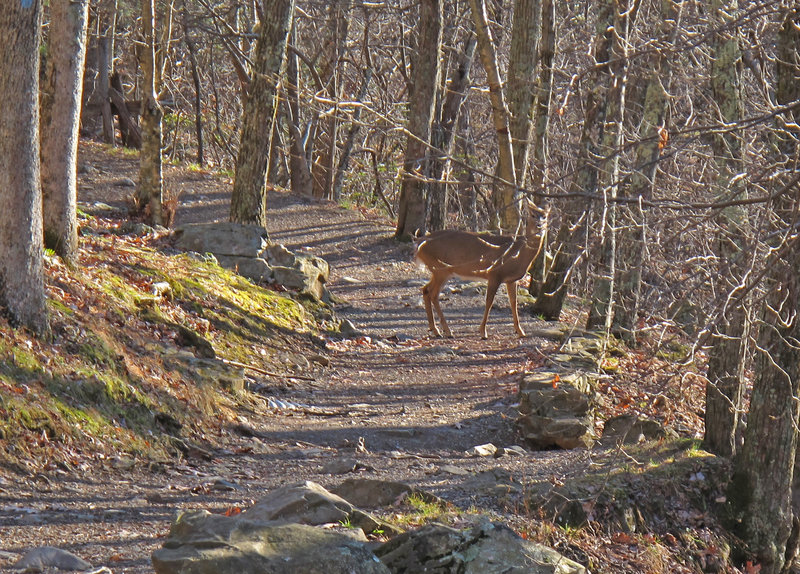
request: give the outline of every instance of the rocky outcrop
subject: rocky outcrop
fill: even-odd
[[[582,566],[563,557],[554,550],[522,539],[504,525],[483,521],[461,531],[439,524],[431,524],[412,532],[402,533],[359,509],[343,498],[312,482],[306,482],[276,490],[249,509],[236,516],[215,515],[204,511],[190,511],[179,514],[162,548],[154,552],[152,559],[156,574],[255,574],[265,572],[273,574],[305,573],[312,574],[373,574],[423,572],[447,574],[454,572],[488,574],[514,572],[538,574],[585,574]],[[401,483],[372,480],[365,482],[354,480],[338,489],[350,498],[377,505],[394,504],[399,497],[418,492]],[[379,528],[382,537],[395,536],[383,544],[367,541],[367,535]],[[359,492],[360,487],[366,488],[369,492]]]
[[[522,539],[506,526],[486,521],[465,530],[457,530],[441,524],[431,524],[397,537],[378,548],[376,553],[392,572],[424,572],[432,574],[448,574],[455,572],[466,574],[497,574],[515,572],[530,574],[583,574],[587,572],[583,566],[564,557],[553,549]]]
[[[331,299],[325,285],[329,278],[329,264],[324,260],[315,256],[291,253],[284,245],[270,244],[267,231],[264,227],[227,222],[219,222],[207,224],[190,224],[179,227],[174,231],[173,236],[176,247],[184,251],[213,254],[220,265],[256,282],[274,283],[310,296],[318,300],[327,302]]]
[[[338,531],[299,524],[281,524],[211,514],[206,511],[190,511],[180,515],[172,526],[169,535],[162,548],[153,552],[152,561],[156,574],[255,574],[265,572],[273,574],[294,574],[301,572],[312,574],[333,574],[355,572],[367,574],[389,574],[389,570],[367,547],[363,540],[347,531]]]

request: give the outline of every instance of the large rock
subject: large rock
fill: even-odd
[[[241,224],[230,222],[218,222],[216,223],[206,223],[188,224],[177,228],[174,232],[175,246],[181,250],[202,253],[208,252],[217,255],[244,257],[261,257],[268,243],[268,232],[263,226]]]
[[[415,531],[398,536],[374,551],[389,568],[391,572],[441,574],[461,573],[468,574],[586,574],[586,569],[579,564],[564,557],[554,550],[521,538],[507,527],[496,523],[484,522],[462,532],[440,524],[430,524]]]
[[[520,385],[519,397],[520,401],[520,416],[516,422],[527,444],[535,448],[549,448],[555,446],[566,449],[592,446],[596,438],[594,434],[594,420],[591,410],[592,393],[590,380],[586,375],[574,374],[563,377],[554,372],[540,372],[526,375]]]
[[[307,255],[296,255],[293,267],[278,265],[272,267],[273,278],[275,282],[290,289],[295,289],[312,296],[317,300],[328,301],[330,297],[325,286],[329,276],[329,266],[326,261],[318,257]]]
[[[170,533],[162,548],[153,552],[152,561],[156,574],[295,574],[300,572],[310,574],[349,574],[354,572],[366,574],[388,574],[389,571],[367,547],[365,543],[343,532],[297,524],[279,524],[211,514],[206,511],[190,511],[180,515],[170,529]]]
[[[257,257],[251,257],[231,256],[219,254],[215,254],[218,262],[221,267],[233,270],[238,274],[255,282],[270,281],[273,279],[273,268],[264,259]]]
[[[277,523],[299,523],[309,525],[338,524],[348,524],[360,528],[366,535],[378,529],[383,530],[386,525],[381,521],[360,510],[343,498],[328,491],[317,483],[306,481],[306,482],[280,488],[271,492],[252,507],[241,514],[244,519]]]

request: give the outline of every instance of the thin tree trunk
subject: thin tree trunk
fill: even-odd
[[[617,8],[619,0],[615,0],[610,8],[613,15],[614,34],[611,40],[611,57],[605,69],[609,88],[604,102],[606,123],[601,141],[598,183],[606,200],[603,207],[600,254],[595,270],[592,300],[587,320],[587,329],[603,328],[608,334],[612,325],[615,304],[617,243],[617,197],[619,193],[620,171],[620,155],[623,149],[628,61],[627,49],[630,29],[635,19],[637,3],[629,6],[628,0]]]
[[[532,165],[531,188],[534,194],[544,191],[548,143],[549,121],[552,92],[553,70],[552,66],[555,54],[556,43],[555,14],[555,5],[553,0],[543,0],[541,10],[540,27],[539,72],[536,84],[536,97],[534,105],[534,117],[532,151]],[[548,255],[548,247],[545,243],[531,266],[529,292],[531,296],[538,297],[540,289],[544,280],[545,265]]]
[[[350,127],[342,149],[339,164],[337,168],[333,186],[333,201],[338,203],[341,199],[344,176],[346,172],[355,142],[355,140],[360,130],[360,117],[363,108],[360,106],[354,110]],[[362,82],[356,101],[360,102],[365,100],[373,72],[371,67],[364,70]]]
[[[141,48],[140,61],[144,77],[141,116],[142,146],[140,160],[139,180],[136,193],[139,207],[146,213],[148,221],[155,225],[164,225],[163,208],[162,144],[162,122],[163,112],[157,99],[155,48],[155,29],[154,0],[142,0],[142,16],[144,44]]]
[[[494,186],[493,201],[498,219],[495,226],[507,230],[515,229],[519,222],[520,215],[518,199],[518,189],[514,164],[514,156],[509,126],[509,113],[504,96],[502,82],[500,78],[494,44],[488,24],[484,0],[470,0],[470,5],[477,36],[479,56],[487,75],[492,109],[492,119],[498,140],[498,161],[496,173],[500,181]]]
[[[41,179],[43,202],[44,245],[52,249],[68,262],[74,262],[77,252],[78,241],[77,222],[77,160],[83,69],[86,44],[89,0],[50,0],[50,24],[47,61],[40,100],[41,110]]]
[[[640,141],[636,150],[635,163],[628,188],[622,192],[627,196],[644,200],[649,199],[654,189],[659,159],[666,144],[668,102],[665,87],[671,85],[672,67],[669,59],[663,54],[666,44],[654,51],[650,64],[651,71],[644,97],[643,112],[640,131]],[[620,215],[620,229],[618,279],[618,303],[615,311],[612,331],[630,343],[636,343],[638,314],[640,302],[642,270],[646,249],[646,230],[644,213],[641,205],[629,205],[622,209]],[[683,3],[677,4],[669,0],[662,0],[660,4],[662,19],[660,37],[671,46],[680,27]]]
[[[318,159],[313,162],[313,196],[320,198],[331,198],[336,164],[336,146],[339,122],[337,105],[341,97],[340,64],[349,28],[349,15],[352,5],[352,0],[335,0],[330,4],[328,21],[329,33],[324,51],[326,54],[320,76],[325,84],[328,98],[334,102],[334,112],[320,119],[315,148],[319,150]]]
[[[287,124],[289,129],[290,145],[290,167],[291,189],[296,193],[312,197],[313,191],[313,182],[311,170],[307,157],[306,138],[300,128],[300,106],[299,102],[300,80],[297,52],[291,51],[288,55],[286,95],[285,106]]]
[[[204,166],[204,161],[203,122],[201,104],[202,100],[200,79],[196,54],[196,45],[190,30],[188,16],[189,11],[184,0],[183,9],[183,17],[184,39],[187,46],[189,56],[190,68],[194,89],[194,100],[195,126],[197,150],[196,160],[199,166]]]
[[[260,33],[256,46],[251,84],[243,110],[242,127],[231,205],[231,221],[266,226],[266,187],[270,142],[276,110],[277,87],[286,52],[286,48],[294,10],[295,0],[275,0],[270,10],[265,11]]]
[[[474,33],[470,33],[465,41],[465,45],[459,56],[458,64],[454,67],[452,75],[446,83],[446,94],[441,110],[440,117],[433,129],[432,136],[432,146],[438,150],[437,157],[433,158],[432,174],[430,188],[430,200],[429,229],[433,231],[445,229],[448,203],[448,186],[446,182],[441,181],[444,174],[448,172],[449,158],[453,152],[455,137],[455,129],[463,104],[466,99],[470,82],[470,73],[473,63],[477,43],[477,39]]]
[[[22,325],[41,335],[45,335],[49,330],[43,278],[42,199],[40,187],[40,164],[38,147],[39,125],[38,99],[39,83],[39,50],[41,7],[41,0],[27,0],[23,2],[0,2],[0,94],[3,104],[0,108],[0,309],[10,320],[13,325]]]
[[[595,158],[600,157],[600,148],[605,128],[607,107],[605,103],[609,89],[608,76],[605,72],[609,59],[613,32],[614,3],[609,0],[600,0],[593,49],[596,70],[587,79],[588,88],[584,108],[584,120],[576,172],[570,187],[570,193],[593,192],[597,189],[598,173]],[[548,320],[558,320],[566,297],[571,272],[583,252],[580,245],[586,236],[591,204],[580,198],[567,200],[563,210],[562,221],[553,244],[555,250],[538,297],[530,312],[535,316],[541,316]]]
[[[424,180],[430,173],[430,154],[428,147],[431,137],[432,124],[436,89],[439,84],[443,12],[442,0],[422,0],[420,4],[419,39],[412,75],[413,90],[410,96],[408,120],[408,135],[405,154],[399,204],[398,221],[395,238],[406,241],[426,231],[427,208],[426,187]]]

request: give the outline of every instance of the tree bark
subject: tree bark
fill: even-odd
[[[604,98],[605,124],[601,140],[598,173],[598,185],[605,199],[600,223],[601,227],[600,257],[596,263],[592,299],[587,320],[587,330],[602,328],[610,333],[614,315],[616,290],[617,242],[617,218],[618,206],[616,200],[619,194],[620,172],[620,156],[623,150],[627,83],[628,79],[628,45],[630,33],[637,12],[638,2],[629,5],[628,0],[623,3],[616,0],[607,8],[612,14],[610,21],[615,28],[610,41],[611,54],[602,80],[608,87]]]
[[[38,96],[39,84],[39,52],[41,5],[40,0],[23,0],[19,2],[0,2],[0,94],[3,104],[0,108],[0,309],[10,320],[13,325],[22,325],[41,335],[45,335],[49,329],[44,290],[43,267],[42,210],[40,183],[40,163],[38,146],[39,126]]]
[[[141,118],[142,146],[140,156],[139,180],[136,193],[138,206],[145,214],[148,221],[155,225],[164,225],[163,208],[162,146],[162,124],[163,112],[157,99],[155,47],[155,27],[154,0],[142,0],[142,22],[144,42],[140,52],[140,65],[143,71]]]
[[[518,224],[520,216],[518,197],[519,192],[514,164],[514,156],[509,125],[509,114],[498,69],[494,43],[488,24],[484,0],[470,0],[470,6],[476,31],[480,58],[487,75],[492,109],[492,119],[498,140],[498,162],[495,175],[501,180],[495,184],[493,191],[493,201],[497,216],[496,225],[505,230],[514,230]]]
[[[425,178],[429,175],[430,155],[428,147],[430,142],[436,89],[439,83],[440,69],[440,55],[442,35],[443,6],[441,0],[422,0],[420,4],[419,39],[412,75],[413,90],[410,95],[408,121],[408,136],[406,145],[399,204],[398,221],[395,238],[406,241],[426,232],[427,206]]]
[[[75,260],[78,245],[77,214],[77,160],[82,82],[88,18],[88,0],[50,0],[50,24],[45,72],[40,98],[41,114],[40,146],[41,152],[41,178],[43,201],[43,221],[45,246],[50,248],[71,264]]]
[[[270,142],[276,110],[277,88],[286,52],[286,48],[294,10],[295,0],[276,0],[270,10],[265,10],[259,37],[256,44],[252,78],[248,95],[244,104],[240,144],[236,162],[235,177],[231,205],[231,221],[266,226],[266,187]]]
[[[315,147],[318,151],[317,158],[312,164],[313,188],[313,196],[319,198],[331,198],[336,164],[336,147],[339,123],[337,105],[341,97],[340,64],[346,41],[349,27],[349,15],[352,5],[352,0],[335,0],[329,5],[328,24],[329,33],[324,50],[325,58],[319,76],[325,84],[327,96],[333,103],[333,112],[321,118],[318,125]]]
[[[312,197],[313,191],[313,183],[310,165],[310,154],[307,149],[308,137],[308,131],[302,132],[300,128],[300,104],[299,100],[300,82],[298,59],[296,52],[290,51],[288,55],[286,93],[285,106],[287,125],[289,130],[290,144],[290,167],[291,189],[296,193]],[[312,125],[308,124],[307,130],[312,129]]]
[[[459,56],[459,60],[446,84],[446,93],[438,120],[433,128],[432,139],[432,144],[436,151],[437,157],[432,158],[432,181],[430,185],[430,194],[429,231],[445,229],[448,201],[448,186],[446,182],[441,181],[443,175],[449,171],[447,167],[449,159],[453,152],[455,137],[455,130],[463,104],[466,99],[470,82],[470,73],[478,40],[473,32],[466,38],[464,47]]]
[[[796,228],[800,199],[796,193],[782,195],[773,204],[773,228],[772,251],[767,262],[768,273],[764,290],[768,295],[759,331],[758,352],[744,445],[736,459],[728,496],[735,532],[754,554],[762,574],[776,574],[789,571],[795,558],[796,542],[787,547],[790,536],[797,536],[798,518],[792,511],[792,486],[798,439],[797,423],[800,412],[800,351],[797,342],[800,338],[800,249]],[[776,101],[779,106],[797,102],[800,97],[800,8],[789,9],[778,35],[776,65]],[[776,164],[786,166],[774,182],[778,187],[786,184],[786,179],[796,175],[800,138],[785,131],[779,119],[775,131],[778,137]],[[800,117],[800,111],[795,110],[782,119],[795,123]]]
[[[734,456],[736,449],[736,435],[742,407],[744,378],[744,354],[747,335],[745,309],[739,293],[744,265],[744,251],[747,232],[747,214],[742,206],[731,206],[722,210],[718,218],[719,229],[714,242],[715,253],[720,263],[721,282],[728,296],[713,335],[707,374],[704,448],[720,456]],[[728,30],[729,19],[734,20],[738,11],[738,0],[713,0],[717,30],[713,37],[712,50],[711,85],[714,100],[718,106],[721,125],[733,125],[743,118],[741,96],[741,55],[736,27]],[[742,199],[745,195],[744,187],[734,179],[744,170],[744,149],[741,130],[727,130],[715,135],[712,144],[717,172],[714,193],[717,199]]]
[[[196,54],[197,49],[194,39],[190,30],[188,15],[189,11],[184,0],[183,7],[183,18],[184,38],[187,48],[189,56],[190,68],[194,89],[194,102],[195,124],[196,142],[197,148],[196,159],[198,166],[204,166],[204,160],[203,122],[201,104],[202,100],[201,93],[201,85]]]
[[[614,28],[614,3],[609,0],[601,0],[599,4],[593,51],[595,71],[587,77],[588,88],[584,108],[584,119],[576,171],[570,186],[570,193],[593,192],[597,189],[598,171],[595,159],[600,156],[600,148],[605,128],[607,107],[605,103],[609,91],[608,76],[604,71],[608,64]],[[576,198],[567,201],[563,208],[562,221],[553,243],[554,253],[536,301],[531,308],[532,315],[541,316],[547,320],[558,320],[567,294],[569,277],[582,252],[580,245],[586,238],[592,201]]]
[[[508,106],[510,117],[509,124],[513,150],[516,181],[520,187],[525,187],[525,179],[528,163],[530,138],[534,108],[534,98],[536,94],[536,73],[538,64],[541,14],[541,0],[515,0],[513,16],[511,41],[507,79]]]

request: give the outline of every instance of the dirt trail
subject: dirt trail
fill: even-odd
[[[531,481],[568,476],[589,464],[590,453],[557,451],[494,459],[468,457],[463,451],[484,442],[504,447],[519,442],[513,429],[518,372],[539,360],[551,343],[542,339],[515,337],[505,294],[498,296],[489,324],[490,340],[482,341],[477,334],[483,306],[483,294],[470,289],[446,296],[443,307],[456,337],[452,339],[429,339],[419,290],[426,276],[411,260],[411,247],[391,240],[392,227],[380,218],[284,193],[273,193],[268,200],[270,238],[296,251],[320,255],[332,264],[330,290],[340,301],[336,314],[351,321],[367,337],[331,342],[325,351],[332,363],[316,381],[263,381],[262,391],[281,400],[318,409],[319,415],[301,411],[263,409],[242,412],[240,422],[257,436],[228,432],[214,440],[226,445],[210,462],[193,460],[151,473],[112,462],[107,472],[78,477],[65,474],[62,481],[38,476],[14,485],[0,483],[0,551],[10,552],[8,559],[33,546],[48,544],[69,549],[96,565],[107,565],[116,573],[150,573],[149,554],[160,544],[177,509],[191,508],[222,509],[232,506],[248,506],[275,486],[309,479],[330,487],[353,475],[340,473],[355,459],[360,476],[408,481],[465,508],[473,504],[512,520],[519,519],[519,492],[509,498],[475,482],[474,473],[499,468],[525,487]],[[176,224],[227,219],[230,183],[213,176],[168,166],[165,177],[169,189],[182,191]],[[121,205],[133,190],[124,178],[136,179],[136,161],[128,156],[109,155],[97,145],[81,147],[81,202],[99,201]],[[530,331],[537,323],[522,312],[523,326]]]

